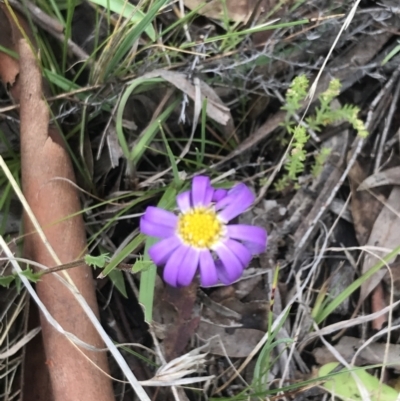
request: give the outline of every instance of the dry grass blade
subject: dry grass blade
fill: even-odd
[[[184,376],[197,373],[204,369],[207,354],[200,353],[203,349],[208,347],[208,343],[204,346],[194,349],[188,353],[177,358],[165,364],[158,369],[155,376],[151,379],[147,381],[141,381],[141,384],[145,386],[173,386],[190,384],[208,381],[214,378],[214,376],[203,376],[184,378]]]
[[[8,358],[16,353],[22,348],[33,338],[40,332],[41,328],[40,327],[32,330],[28,333],[21,339],[15,344],[9,348],[6,352],[0,353],[0,359],[4,359]]]
[[[361,325],[370,322],[387,313],[388,313],[399,305],[400,301],[398,301],[393,304],[388,306],[381,310],[368,315],[358,316],[348,320],[345,320],[332,324],[320,329],[316,332],[310,333],[303,341],[300,347],[301,349],[308,343],[320,336],[325,336],[336,332],[342,330]]]

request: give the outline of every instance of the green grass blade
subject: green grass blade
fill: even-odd
[[[139,38],[149,27],[159,11],[161,7],[165,5],[169,0],[160,0],[153,4],[146,14],[125,36],[122,42],[118,47],[115,52],[113,57],[110,61],[106,68],[105,77],[108,77],[109,75],[114,76],[116,71],[120,65],[125,55],[131,50],[133,45]]]
[[[145,239],[145,236],[142,234],[140,234],[134,238],[128,243],[126,247],[112,257],[109,264],[108,264],[102,272],[103,275],[106,276],[120,263],[126,258],[133,253],[133,251],[137,249],[142,243]]]
[[[139,303],[144,306],[145,321],[151,324],[152,317],[155,281],[157,272],[157,268],[153,263],[150,267],[141,273],[139,296]],[[176,202],[176,197],[179,188],[174,185],[170,185],[165,192],[158,204],[158,207],[165,209],[172,209]],[[143,261],[150,261],[148,250],[157,240],[148,236],[146,243]]]
[[[8,49],[9,48],[3,47],[5,46],[0,45],[0,52],[2,52],[17,60],[19,59],[19,57],[18,53]]]
[[[161,123],[160,125],[160,129],[162,137],[164,144],[165,144],[172,170],[174,178],[174,180],[178,186],[180,182],[179,173],[176,161],[167,139],[162,129]]]
[[[8,183],[3,191],[0,192],[0,214],[2,217],[0,224],[0,235],[4,235],[9,217],[11,201],[11,185]]]
[[[159,117],[159,118],[151,123],[147,128],[144,134],[140,139],[136,145],[134,146],[129,159],[136,165],[139,161],[143,155],[145,151],[152,141],[160,128],[160,124],[164,123],[178,104],[180,100],[177,99],[169,105]]]
[[[385,65],[385,64],[393,58],[396,54],[400,52],[400,44],[396,46],[395,46],[383,60],[381,63],[381,66]],[[400,43],[399,40],[398,43]]]
[[[106,9],[107,12],[111,11],[128,19],[135,25],[140,23],[146,16],[144,13],[128,1],[120,0],[89,0],[93,3]],[[155,31],[152,25],[148,24],[144,30],[151,40],[155,42],[156,35]]]
[[[130,160],[130,150],[123,131],[123,126],[122,122],[123,118],[123,113],[127,102],[129,98],[136,88],[140,85],[144,83],[158,83],[163,81],[163,79],[157,78],[150,78],[152,79],[144,78],[138,78],[133,81],[126,89],[121,99],[117,110],[116,117],[116,129],[118,140],[124,155],[127,160]]]
[[[276,335],[280,330],[285,323],[290,313],[290,309],[288,308],[284,316],[281,320],[278,325],[273,332],[271,331],[272,327],[272,322],[269,318],[268,333],[268,338],[259,355],[257,359],[254,371],[253,385],[256,391],[262,392],[266,387],[262,385],[267,382],[266,381],[270,367],[271,355],[273,351],[275,342],[274,341]],[[272,318],[272,312],[270,311],[268,316]],[[283,340],[287,341],[288,339]]]
[[[146,322],[150,324],[152,321],[152,313],[153,309],[154,293],[155,283],[157,272],[157,266],[153,263],[145,270],[141,272],[140,280],[139,303],[143,306],[144,310],[144,318]],[[147,238],[144,253],[143,261],[151,262],[148,253],[149,248],[157,242],[157,240],[153,238]]]
[[[72,21],[75,10],[75,9],[77,2],[74,0],[67,0],[67,14],[65,28],[65,35],[63,43],[63,51],[62,56],[61,71],[65,74],[66,69],[67,65],[68,49],[68,41],[71,37],[72,29]]]
[[[387,264],[387,262],[397,256],[400,252],[400,245],[394,249],[394,250],[384,257],[382,261],[380,261],[369,270],[357,279],[342,292],[338,296],[334,298],[332,302],[327,305],[325,309],[321,309],[321,311],[315,319],[318,325],[327,318],[337,307],[355,291],[367,280],[374,274]]]
[[[80,88],[80,86],[79,86],[63,76],[56,73],[48,69],[44,69],[44,74],[47,80],[51,83],[55,85],[63,91],[66,92],[73,90],[75,90]]]
[[[206,112],[207,108],[207,98],[205,98],[202,105],[201,120],[201,133],[199,158],[198,160],[199,164],[202,164],[204,159],[205,154],[206,134],[207,114]]]

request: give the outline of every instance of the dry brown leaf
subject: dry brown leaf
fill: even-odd
[[[396,301],[400,298],[400,263],[396,262],[390,265],[390,274],[386,274],[384,278],[384,282],[385,282],[387,290],[386,295],[386,303],[389,304],[392,302],[390,298],[393,294]],[[393,284],[393,293],[392,295],[392,290],[391,288]]]
[[[374,289],[371,294],[371,313],[383,310],[387,306],[385,294],[382,282],[379,282],[377,286]],[[387,322],[387,315],[383,314],[377,318],[372,321],[372,326],[371,326],[374,331],[380,331]]]
[[[377,247],[381,247],[392,250],[399,245],[400,231],[400,187],[394,187],[391,192],[389,197],[385,203],[383,208],[376,220],[373,226],[367,245]],[[378,284],[387,272],[387,268],[382,268],[379,272],[374,275],[366,282],[362,285],[359,302],[362,303],[365,299]],[[381,259],[370,254],[366,254],[363,262],[362,273],[364,273],[371,269],[374,265],[380,261]],[[374,252],[381,258],[385,256],[385,253],[376,251]],[[388,262],[390,263],[394,261],[393,260]]]
[[[23,380],[25,384],[29,383],[30,392],[28,397],[26,390],[22,394],[22,398],[26,401],[41,399],[53,400],[52,390],[51,386],[49,373],[47,369],[38,369],[37,366],[45,366],[45,356],[43,344],[42,335],[38,335],[25,347],[24,358],[24,363]],[[20,93],[17,78],[20,72],[18,60],[5,53],[0,51],[0,79],[15,101],[19,101]],[[22,37],[17,27],[5,4],[0,3],[0,45],[5,48],[18,53],[18,40]],[[26,308],[29,308],[28,330],[37,328],[39,324],[39,315],[36,306],[29,301]],[[26,28],[25,21],[19,17],[19,22],[20,26]],[[20,226],[20,213],[18,219]]]
[[[221,305],[230,309],[240,314],[240,318],[239,322],[243,325],[243,328],[248,328],[257,329],[263,331],[267,331],[269,308],[269,302],[265,301],[241,302],[237,297],[232,297],[221,302]]]
[[[363,181],[357,189],[359,191],[381,186],[388,185],[400,185],[400,165],[377,173],[370,176]]]
[[[197,291],[197,285],[194,281],[190,286],[182,288],[175,288],[168,285],[164,285],[157,279],[155,303],[153,308],[154,312],[153,319],[158,338],[163,339],[163,343],[166,360],[169,361],[181,355],[186,347],[190,339],[196,331],[200,318],[193,313]]]
[[[357,161],[349,172],[349,179],[352,197],[350,206],[357,238],[359,245],[365,245],[371,232],[374,223],[382,208],[384,197],[380,195],[373,196],[369,191],[359,191],[357,190],[360,184],[368,175],[370,161]]]
[[[227,125],[229,121],[232,121],[232,117],[229,108],[224,105],[222,101],[211,87],[204,82],[200,80],[201,98],[202,103],[207,97],[207,105],[206,112],[209,117],[221,125]],[[188,96],[194,101],[196,101],[196,88],[190,81],[185,74],[173,71],[161,70],[156,70],[144,75],[142,78],[150,78],[161,77],[169,82]]]
[[[80,259],[86,248],[85,228],[80,212],[81,208],[76,188],[66,181],[75,181],[72,165],[60,134],[55,127],[49,127],[49,109],[43,98],[41,74],[36,58],[27,42],[23,39],[19,41],[20,73],[21,164],[23,192],[30,207],[42,228],[51,246],[63,264]],[[47,365],[39,365],[35,369],[49,369],[51,384],[55,401],[84,399],[88,401],[110,401],[114,399],[111,382],[105,374],[108,370],[106,353],[86,350],[74,345],[50,324],[45,317],[41,316],[42,331],[47,361]],[[45,276],[35,285],[38,295],[53,317],[64,329],[72,333],[81,340],[97,348],[103,348],[104,344],[89,319],[82,311],[81,307],[71,292],[56,278],[55,274]],[[54,266],[56,262],[35,230],[31,220],[25,215],[24,222],[25,233],[24,252],[26,257],[49,267]],[[69,274],[72,281],[94,312],[98,315],[98,309],[91,269],[86,265],[71,270]],[[26,383],[27,390],[36,383]],[[28,390],[25,399],[30,399]]]
[[[4,4],[0,3],[0,45],[12,51],[17,52],[17,46],[18,40],[21,36],[20,33],[15,25],[9,12]],[[16,80],[19,73],[19,65],[18,60],[5,53],[0,51],[0,79],[5,85],[7,89],[11,90]],[[18,97],[18,93],[13,93],[13,97]]]
[[[226,327],[230,328],[237,327],[257,329],[263,331],[267,330],[269,306],[269,302],[260,300],[248,302],[242,302],[235,296],[237,293],[230,297],[225,298],[217,302],[210,298],[209,299],[205,293],[199,293],[202,304],[202,319],[206,321],[221,327]]]
[[[31,31],[29,24],[26,21],[17,11],[13,10],[14,15],[11,15],[6,5],[0,2],[0,45],[18,54],[18,46],[19,40],[23,37],[20,29],[23,29],[25,37],[29,38],[31,44],[35,45],[35,38]],[[19,71],[19,64],[18,60],[5,53],[0,51],[0,78],[14,99],[19,99],[18,77]],[[18,21],[14,21],[16,17]]]
[[[247,357],[254,349],[265,333],[264,331],[247,328],[226,328],[202,321],[199,325],[198,329],[196,333],[200,339],[206,342],[211,340],[213,338],[210,344],[210,353],[223,356],[226,355],[231,358],[240,358]]]
[[[354,280],[355,275],[355,271],[351,263],[347,261],[333,259],[336,263],[330,266],[329,272],[328,289],[329,297],[333,299],[339,296]],[[334,313],[337,314],[347,316],[352,307],[350,298],[346,298],[342,303],[335,308]]]
[[[196,299],[197,289],[197,283],[193,282],[190,286],[183,288],[175,288],[168,286],[165,287],[165,301],[174,307],[177,313],[177,317],[174,324],[170,325],[165,338],[164,343],[165,354],[167,361],[169,361],[183,354],[183,352],[192,336],[195,332],[198,326],[200,318],[197,316],[193,316],[193,310]]]
[[[0,79],[5,82],[7,86],[12,86],[14,83],[19,71],[18,61],[13,58],[5,53],[0,52]],[[13,39],[13,35],[11,25],[6,13],[5,5],[0,3],[0,45],[5,48],[12,50],[15,50]]]
[[[237,294],[233,286],[222,287],[214,292],[210,298],[204,293],[200,292],[202,320],[196,333],[202,340],[207,341],[214,337],[218,337],[211,342],[211,348],[210,352],[219,355],[224,355],[224,348],[228,357],[244,357],[248,355],[260,339],[267,329],[268,322],[269,302],[265,301],[254,301],[245,303],[238,299]]]
[[[383,343],[373,343],[362,349],[355,363],[357,366],[368,365],[380,365],[384,360],[394,368],[400,371],[400,361],[398,355],[400,355],[400,345],[396,344],[390,344],[387,356],[385,351],[387,344]],[[347,362],[351,362],[356,350],[362,345],[362,341],[358,338],[345,336],[340,339],[339,343],[335,345],[335,348]],[[319,366],[331,362],[335,362],[336,358],[324,347],[314,349],[313,354]]]

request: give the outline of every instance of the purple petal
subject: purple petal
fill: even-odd
[[[150,257],[155,264],[159,266],[165,264],[165,263],[176,248],[182,244],[181,240],[177,236],[173,236],[168,238],[164,239],[150,247],[148,252]]]
[[[224,265],[220,260],[216,260],[215,263],[217,275],[218,278],[223,284],[228,285],[232,284],[234,281],[235,280],[231,280],[228,276],[227,271]]]
[[[185,256],[181,264],[181,268],[178,273],[177,284],[180,286],[188,286],[193,280],[195,274],[197,270],[199,263],[200,251],[190,247]]]
[[[176,248],[170,256],[166,264],[164,269],[163,276],[165,281],[172,286],[177,287],[179,283],[177,283],[179,271],[182,267],[182,261],[184,260],[185,256],[189,249],[190,248],[182,244]]]
[[[202,206],[207,206],[205,203],[208,188],[210,188],[211,187],[209,178],[205,176],[197,176],[193,178],[192,183],[192,201],[193,207]]]
[[[200,268],[201,286],[210,286],[215,285],[218,281],[218,277],[214,260],[209,250],[202,250],[200,253]]]
[[[223,199],[227,195],[228,191],[225,189],[216,189],[214,192],[212,200],[214,202],[218,202]]]
[[[240,261],[244,268],[248,266],[252,258],[252,256],[250,252],[244,245],[237,241],[230,239],[227,240],[223,242],[235,255]]]
[[[204,201],[204,205],[207,206],[209,206],[211,204],[212,200],[215,190],[211,186],[207,189]]]
[[[178,195],[177,194],[176,200],[179,208],[182,213],[184,213],[188,211],[192,206],[191,204],[191,200],[190,195],[191,195],[191,191],[188,190],[188,191],[183,192]]]
[[[156,223],[160,223],[163,225],[175,228],[177,224],[178,218],[175,214],[166,210],[156,207],[148,206],[143,217],[150,222]]]
[[[262,228],[257,226],[245,225],[227,225],[227,233],[229,237],[234,239],[243,241],[245,245],[253,255],[262,253],[265,251],[267,243],[267,234],[266,230]]]
[[[175,228],[169,227],[170,226],[165,226],[159,223],[150,222],[146,218],[142,217],[140,221],[140,232],[149,236],[160,238],[165,238],[173,236],[175,233]]]
[[[227,192],[224,197],[223,197],[218,201],[216,205],[216,209],[218,210],[222,209],[231,203],[241,194],[243,190],[249,190],[247,186],[245,184],[241,183],[236,185],[228,191]]]
[[[238,279],[241,275],[245,266],[242,263],[234,253],[223,243],[221,243],[214,249],[222,263],[225,274],[228,281],[232,282]]]
[[[231,220],[239,215],[249,208],[254,201],[255,197],[249,188],[244,184],[239,184],[232,189],[232,190],[228,192],[227,196],[218,202],[217,201],[216,208],[217,210],[221,210],[218,214],[221,219],[226,222]]]

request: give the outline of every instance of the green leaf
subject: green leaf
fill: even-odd
[[[124,277],[122,271],[115,269],[109,273],[109,278],[110,278],[112,282],[121,294],[126,298],[128,298],[128,296],[126,290],[125,282]]]
[[[400,395],[397,391],[383,383],[376,377],[371,375],[361,368],[356,368],[351,372],[345,368],[337,373],[330,373],[340,364],[336,363],[330,363],[321,367],[319,371],[319,377],[328,377],[327,381],[322,386],[333,395],[345,401],[351,401],[364,399],[354,376],[358,377],[360,384],[364,386],[370,397],[371,401],[396,401]]]
[[[41,279],[42,275],[41,271],[37,273],[33,272],[30,268],[26,268],[28,269],[22,271],[21,274],[25,276],[29,280],[35,283],[39,281]]]
[[[149,260],[143,260],[143,258],[141,258],[136,261],[132,267],[132,271],[133,273],[137,273],[142,272],[149,269],[153,264],[154,263]]]
[[[0,286],[2,286],[8,288],[11,283],[15,280],[15,276],[13,275],[7,275],[9,276],[4,276],[0,277]]]
[[[104,267],[106,263],[109,259],[108,253],[105,253],[98,256],[94,256],[87,254],[84,258],[86,264],[92,267],[95,267],[104,268]]]

